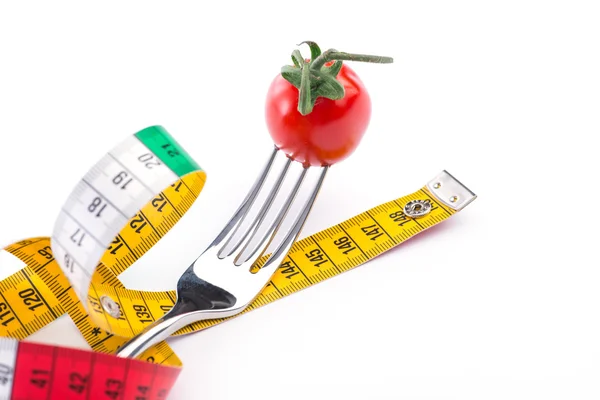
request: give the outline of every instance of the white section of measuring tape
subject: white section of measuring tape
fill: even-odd
[[[26,267],[26,263],[25,263],[13,255],[8,252],[4,250],[0,250],[0,281],[8,277]]]
[[[155,155],[142,143],[136,138],[132,136],[127,139],[113,150],[110,153],[119,163],[148,188],[152,195],[156,194],[175,181],[178,177]],[[143,156],[147,155],[153,155],[154,159],[149,159]],[[146,204],[145,201],[140,207]],[[144,157],[145,161],[140,160]]]
[[[54,232],[52,238],[52,248],[56,259],[68,278],[80,299],[86,299],[93,273],[99,261],[114,237],[118,234],[128,220],[132,217],[159,192],[177,180],[178,176],[141,142],[135,136],[131,136],[113,149],[90,169],[81,181],[76,185],[61,211],[54,226]]]
[[[135,214],[139,208],[138,202],[135,199],[152,197],[151,190],[145,186],[140,180],[124,170],[123,166],[114,158],[110,155],[106,155],[87,173],[81,182],[94,191],[96,195],[101,194],[106,198],[111,208],[119,210],[127,216],[131,216]]]
[[[12,392],[13,381],[16,364],[16,359],[18,348],[18,341],[13,339],[4,338],[0,338],[0,400],[10,400]]]

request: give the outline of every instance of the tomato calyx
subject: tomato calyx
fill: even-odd
[[[306,60],[298,49],[294,50],[291,57],[294,65],[287,65],[282,67],[281,72],[282,77],[289,82],[299,90],[298,110],[303,116],[311,113],[318,97],[322,97],[334,100],[342,99],[346,94],[343,85],[337,80],[337,76],[342,67],[344,60],[374,63],[392,63],[393,59],[389,57],[348,53],[330,49],[323,52],[315,42],[305,41],[298,45],[307,44],[311,52],[311,58]]]

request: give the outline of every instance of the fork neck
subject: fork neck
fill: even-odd
[[[170,314],[174,313],[178,314],[201,310],[218,310],[230,308],[236,305],[238,301],[235,296],[227,291],[200,278],[194,273],[194,264],[192,264],[179,279],[177,287],[177,302]]]
[[[137,357],[154,344],[158,343],[175,332],[198,319],[191,319],[190,316],[198,312],[207,312],[229,309],[235,306],[237,302],[237,298],[227,291],[208,282],[196,276],[192,264],[180,278],[177,288],[177,301],[171,310],[144,330],[132,338],[119,349],[116,355],[120,357]],[[210,319],[210,314],[206,313],[206,317]]]

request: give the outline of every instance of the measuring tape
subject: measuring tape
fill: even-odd
[[[138,400],[165,399],[180,370],[181,362],[166,342],[160,342],[133,360],[112,356],[123,343],[170,310],[176,300],[175,291],[153,292],[127,289],[118,279],[119,275],[141,257],[170,230],[191,206],[204,186],[206,174],[163,127],[153,126],[136,133],[117,146],[91,168],[75,187],[59,214],[52,237],[31,238],[7,246],[4,250],[24,263],[25,267],[0,282],[0,346],[0,399],[73,399]],[[296,242],[268,284],[243,314],[360,265],[450,217],[473,201],[477,196],[444,170],[416,192],[373,208],[343,222]],[[93,351],[79,350],[20,341],[65,314],[69,315]],[[190,334],[220,323],[226,319],[196,321],[173,335]]]

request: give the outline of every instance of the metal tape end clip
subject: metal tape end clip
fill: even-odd
[[[427,187],[432,194],[443,204],[457,211],[461,210],[474,200],[477,196],[464,185],[445,170],[444,170],[428,183]]]

